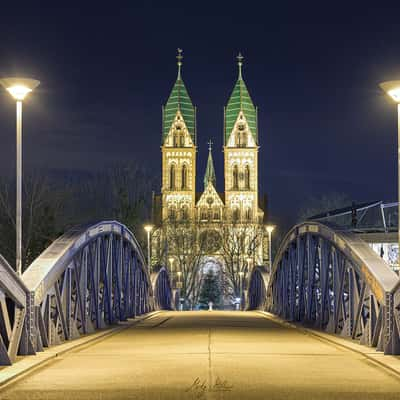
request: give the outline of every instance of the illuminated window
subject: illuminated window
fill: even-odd
[[[182,190],[187,189],[187,167],[185,163],[182,167],[181,185],[182,189]]]
[[[174,190],[175,188],[175,166],[173,163],[170,167],[170,172],[169,176],[170,180],[170,190]]]
[[[245,217],[246,221],[250,221],[251,219],[251,208],[247,208],[245,213]]]
[[[185,140],[183,132],[180,136],[180,147],[184,147],[185,145]]]
[[[200,215],[200,219],[204,221],[205,220],[207,220],[207,209],[206,207],[202,207],[201,210]]]
[[[238,222],[240,218],[240,212],[238,208],[235,208],[232,213],[232,216],[233,222]]]
[[[187,221],[189,217],[188,206],[184,205],[182,208],[181,212],[182,214],[182,219],[183,221]]]
[[[168,212],[169,219],[173,221],[176,219],[176,210],[174,206],[170,206],[172,207],[169,207]]]
[[[216,208],[214,209],[213,218],[215,220],[219,220],[220,218],[220,212],[218,208]]]
[[[234,165],[233,170],[233,189],[235,189],[237,190],[239,186],[238,182],[239,180],[239,175],[238,166],[236,165]]]
[[[250,188],[250,170],[249,165],[246,165],[245,168],[244,179],[245,177],[245,189],[249,190]]]

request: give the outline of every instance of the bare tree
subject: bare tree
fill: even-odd
[[[242,280],[246,273],[249,273],[249,263],[248,259],[252,259],[253,267],[256,257],[256,251],[262,243],[264,232],[263,224],[244,223],[228,222],[223,225],[221,235],[222,240],[220,252],[225,264],[225,272],[228,283],[232,290],[232,297],[239,297],[241,293],[241,288]]]
[[[61,226],[60,219],[68,192],[67,188],[60,190],[56,190],[42,174],[36,172],[24,177],[23,186],[23,206],[22,265],[24,270],[63,230],[63,226]],[[0,253],[5,257],[13,264],[15,263],[15,237],[16,233],[15,210],[15,182],[3,178],[0,182]]]
[[[162,237],[165,242],[163,257],[166,253],[170,256],[173,256],[176,263],[174,268],[181,273],[180,281],[182,285],[181,292],[181,297],[185,298],[185,303],[193,305],[197,303],[200,291],[200,271],[202,258],[205,254],[205,241],[201,234],[197,224],[193,224],[191,220],[183,221],[177,221],[173,219],[169,219],[163,225]]]

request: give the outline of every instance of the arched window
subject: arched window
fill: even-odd
[[[200,215],[200,219],[204,221],[205,220],[207,220],[207,209],[206,207],[202,207],[201,210]]]
[[[184,147],[185,145],[185,140],[184,135],[182,132],[180,135],[180,147]]]
[[[213,215],[213,219],[216,220],[220,220],[220,212],[219,208],[214,208]]]
[[[246,221],[251,221],[251,208],[247,208],[245,214]]]
[[[176,210],[174,206],[170,206],[172,207],[169,207],[168,212],[169,219],[173,221],[176,219]]]
[[[248,132],[244,131],[242,132],[241,133],[241,138],[240,143],[241,141],[241,146],[239,147],[246,147],[247,145],[247,133]]]
[[[173,163],[170,167],[170,172],[169,176],[170,182],[170,189],[173,190],[175,189],[175,166]]]
[[[240,213],[239,208],[235,208],[232,213],[232,218],[233,222],[238,222],[240,218]]]
[[[245,183],[245,189],[249,190],[250,188],[250,168],[248,164],[247,166],[246,164],[244,173]]]
[[[177,147],[178,145],[178,134],[175,132],[173,135],[173,147]]]
[[[187,167],[185,163],[182,167],[181,176],[181,186],[182,190],[187,189]]]
[[[234,165],[233,170],[233,189],[238,189],[239,187],[239,175],[238,166],[236,165]]]
[[[188,206],[186,205],[184,205],[181,210],[182,215],[182,219],[183,221],[187,221],[189,217],[188,212]]]

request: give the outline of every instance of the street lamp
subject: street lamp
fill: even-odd
[[[148,261],[148,269],[150,273],[151,267],[150,265],[151,261],[150,240],[150,235],[154,227],[150,224],[146,225],[145,224],[144,228],[147,233],[147,243]]]
[[[246,262],[247,260],[248,269],[250,273],[252,259],[251,257],[247,257]]]
[[[269,271],[271,274],[272,268],[272,233],[275,228],[276,227],[272,225],[268,225],[267,224],[266,229],[268,233],[269,241]]]
[[[240,304],[240,309],[242,309],[242,305],[243,289],[243,281],[244,273],[243,271],[239,271],[239,275],[240,279],[239,278],[240,288],[240,299],[239,306]]]
[[[398,150],[398,263],[400,266],[400,79],[395,81],[388,81],[384,82],[379,85],[385,93],[386,92],[397,104],[397,116],[398,138],[398,144],[397,142]]]
[[[173,257],[169,257],[169,259],[168,259],[170,264],[171,276],[171,280],[172,282],[174,277],[173,274],[173,265],[174,259]]]
[[[0,84],[9,92],[16,102],[16,149],[17,153],[16,160],[16,270],[18,275],[22,275],[22,102],[28,94],[34,90],[40,83],[38,80],[24,78],[8,77],[6,78],[0,79]]]

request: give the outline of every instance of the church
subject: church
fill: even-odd
[[[162,160],[162,177],[161,194],[153,197],[153,222],[156,228],[153,232],[151,243],[151,264],[169,265],[172,278],[178,280],[176,285],[186,291],[192,286],[191,295],[196,292],[196,287],[201,283],[201,273],[206,268],[213,268],[219,271],[232,296],[240,296],[244,278],[252,267],[267,265],[269,258],[268,236],[265,231],[266,221],[265,203],[259,195],[258,166],[259,143],[258,138],[257,108],[254,104],[244,81],[242,73],[243,57],[238,55],[238,77],[224,110],[223,150],[224,158],[224,193],[218,193],[216,187],[216,177],[212,151],[212,141],[209,142],[207,163],[203,174],[198,174],[196,159],[197,149],[196,108],[193,104],[182,78],[182,50],[178,49],[177,61],[177,77],[167,101],[163,107],[161,152]],[[196,192],[196,183],[198,175],[202,176],[203,192]]]

